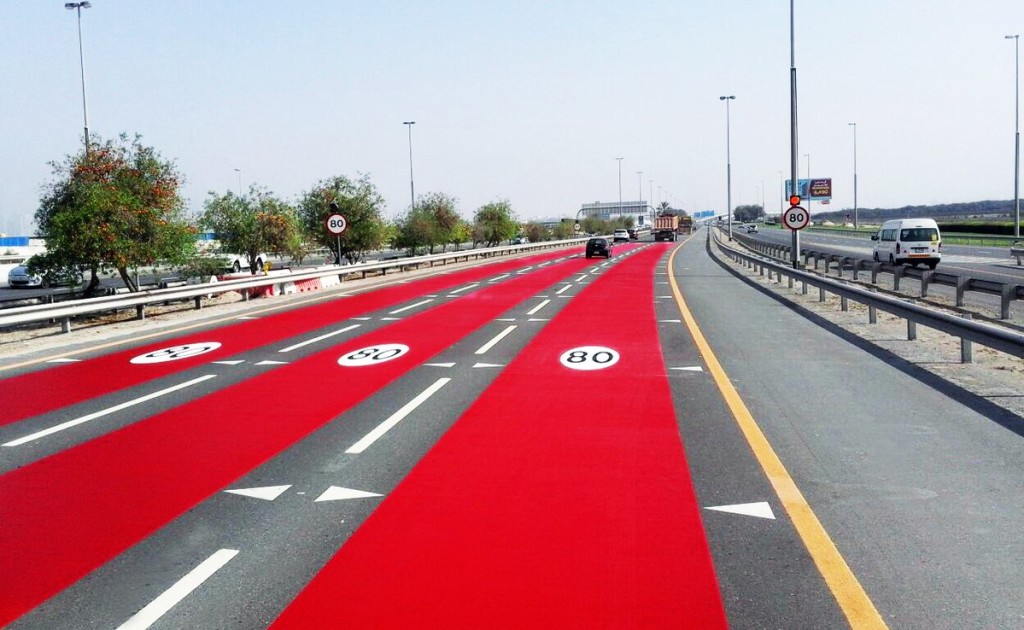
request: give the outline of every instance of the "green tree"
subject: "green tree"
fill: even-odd
[[[216,233],[222,251],[246,256],[251,273],[255,274],[258,270],[257,261],[261,255],[268,253],[283,255],[295,251],[301,240],[301,231],[294,208],[279,199],[270,192],[253,185],[245,197],[240,197],[229,191],[222,196],[211,191],[204,205],[204,210],[199,222],[201,226]]]
[[[537,222],[528,222],[524,227],[525,234],[530,243],[536,243],[549,239],[549,231],[545,226]]]
[[[557,240],[563,240],[570,239],[576,236],[574,229],[575,221],[572,219],[563,219],[557,224],[556,224],[553,230],[553,238]]]
[[[737,221],[744,222],[752,222],[764,215],[764,211],[762,205],[742,205],[736,207],[734,213],[734,217]]]
[[[415,207],[398,221],[399,235],[396,246],[407,249],[413,254],[420,248],[424,248],[432,255],[436,246],[441,245],[443,249],[455,236],[455,231],[462,220],[457,211],[457,199],[442,193],[431,193],[418,199]]]
[[[473,231],[472,225],[460,218],[458,223],[452,232],[450,243],[458,250],[462,243],[466,243],[472,241]]]
[[[478,209],[474,217],[474,242],[481,242],[489,246],[496,246],[501,242],[513,238],[518,231],[519,226],[510,204],[507,200],[503,200],[486,204]]]
[[[88,149],[59,163],[51,163],[54,179],[45,186],[35,218],[41,234],[46,240],[48,253],[37,261],[44,275],[88,270],[91,274],[85,295],[94,294],[99,285],[99,273],[115,269],[129,290],[138,292],[138,287],[129,270],[144,265],[152,265],[159,261],[181,263],[188,259],[194,250],[194,231],[184,217],[184,201],[180,194],[182,178],[172,162],[163,159],[154,148],[143,145],[138,135],[130,139],[124,133],[114,140],[103,141],[95,136]]]
[[[342,256],[350,263],[359,262],[368,252],[380,249],[390,239],[386,223],[382,216],[384,200],[367,176],[363,175],[358,180],[353,181],[344,176],[337,176],[320,181],[299,199],[297,211],[307,240],[333,252],[335,261],[340,263]],[[325,218],[336,211],[346,218],[346,229],[339,237],[329,233],[325,227]]]

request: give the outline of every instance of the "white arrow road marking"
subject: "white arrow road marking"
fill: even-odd
[[[273,501],[290,488],[292,485],[281,485],[279,486],[272,486],[252,488],[233,489],[224,491],[224,492],[238,495],[270,501]]]
[[[476,368],[490,368],[503,367],[503,364],[480,363],[476,363],[471,367]]]
[[[457,364],[453,362],[447,362],[443,363],[430,363],[424,364],[427,366],[440,367],[444,367],[449,368],[453,367]]]
[[[476,355],[480,355],[484,354],[491,349],[505,337],[518,327],[515,325],[510,325],[504,329],[504,330],[478,349],[475,353]]]
[[[344,452],[350,454],[360,454],[389,431],[445,385],[453,379],[450,378],[440,378],[429,387],[383,422],[355,444]]]
[[[549,299],[545,299],[535,307],[526,313],[528,316],[532,316],[549,304],[552,301]]]
[[[384,495],[376,493],[341,487],[331,486],[313,502],[366,498],[379,497]]]
[[[257,363],[254,365],[259,366],[280,365],[287,364],[287,362],[278,361],[274,360],[264,360]]]
[[[222,365],[235,366],[241,364],[245,362],[244,360],[227,360],[223,361],[215,361],[211,363]]]
[[[172,386],[126,402],[107,409],[92,413],[81,417],[3,444],[3,446],[18,446],[90,421],[168,394],[197,384],[216,377],[216,375],[207,375],[176,385]]]
[[[704,509],[730,513],[774,520],[775,516],[770,506],[767,502],[757,502],[755,503],[739,504],[722,506],[710,507]]]
[[[187,596],[237,555],[240,551],[232,549],[221,549],[214,553],[150,603],[120,626],[117,630],[143,630],[148,628],[157,621],[173,607]]]
[[[46,361],[46,363],[62,363],[77,362],[81,361],[80,359],[68,358],[57,358]]]
[[[361,324],[354,324],[347,327],[298,343],[280,350],[278,351],[281,353],[286,353],[291,351],[343,333],[350,331],[361,326]]]
[[[434,300],[430,299],[427,299],[405,307],[400,308],[390,312],[389,315],[395,315],[418,307],[429,303]]]
[[[703,370],[702,366],[687,366],[685,367],[672,367],[668,369],[672,370],[683,371],[698,372],[702,372]]]

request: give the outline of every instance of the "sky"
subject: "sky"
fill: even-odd
[[[388,219],[407,213],[410,202],[410,134],[414,191],[452,195],[466,219],[484,204],[507,199],[520,220],[574,216],[582,203],[642,200],[692,211],[726,212],[730,169],[732,205],[761,204],[778,213],[790,165],[790,3],[786,0],[696,0],[612,2],[601,0],[418,0],[93,0],[81,17],[89,131],[100,138],[139,134],[184,175],[183,193],[191,213],[200,213],[207,195],[258,185],[291,202],[324,178],[367,175],[385,199]],[[1024,33],[1024,3],[1019,0],[796,0],[794,5],[800,177],[833,178],[833,203],[810,210],[853,208],[855,169],[859,207],[891,207],[1013,198],[1016,44],[1004,36]],[[50,164],[82,150],[84,124],[77,13],[57,0],[0,0],[0,234],[30,234],[42,187],[54,177]]]

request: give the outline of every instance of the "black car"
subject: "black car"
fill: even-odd
[[[612,244],[605,238],[601,238],[591,238],[587,241],[585,253],[587,259],[596,256],[603,256],[609,259],[612,252]]]

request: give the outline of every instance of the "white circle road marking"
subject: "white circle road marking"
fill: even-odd
[[[338,359],[338,364],[345,367],[360,367],[374,365],[388,361],[399,357],[405,354],[409,351],[409,347],[403,344],[391,343],[393,344],[380,344],[360,349],[352,352]]]
[[[563,366],[571,369],[588,371],[604,369],[610,367],[618,362],[620,357],[618,352],[610,348],[599,346],[582,346],[568,350],[561,355],[560,361]]]
[[[133,364],[148,364],[165,362],[194,357],[215,350],[222,345],[218,342],[199,342],[170,347],[154,351],[147,354],[137,356],[129,361]]]

